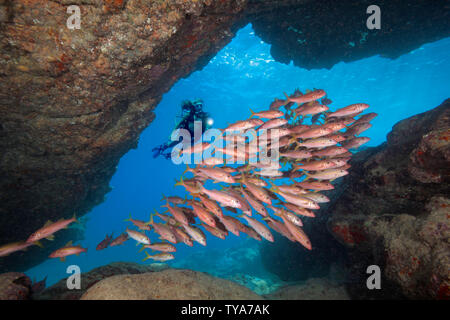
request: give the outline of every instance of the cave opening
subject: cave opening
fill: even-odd
[[[257,38],[250,24],[238,31],[234,39],[213,57],[207,66],[191,74],[188,78],[179,80],[165,95],[155,110],[156,118],[141,135],[138,148],[130,151],[122,158],[111,182],[112,191],[106,195],[106,200],[86,215],[85,238],[80,244],[92,248],[111,232],[117,237],[128,224],[124,220],[131,214],[134,218],[147,221],[154,208],[161,212],[161,195],[183,195],[182,188],[174,186],[174,180],[179,178],[185,168],[181,166],[176,166],[169,160],[152,157],[152,148],[169,139],[183,100],[203,99],[205,109],[214,120],[214,127],[222,128],[233,122],[250,116],[249,108],[256,110],[266,109],[275,97],[282,98],[284,92],[292,93],[297,87],[301,90],[320,88],[325,89],[334,109],[357,101],[370,104],[373,112],[379,113],[367,135],[372,139],[367,146],[376,146],[384,142],[393,125],[399,121],[411,116],[431,109],[438,105],[448,96],[447,79],[450,72],[450,59],[447,53],[450,46],[450,38],[427,44],[394,60],[376,56],[349,63],[340,62],[330,69],[319,69],[307,70],[275,61],[270,53],[270,45]],[[232,236],[223,241],[208,235],[208,244],[205,248],[197,244],[192,248],[179,245],[175,261],[168,265],[215,273],[222,276],[244,273],[249,267],[254,269],[246,271],[260,277],[266,276],[275,281],[264,268],[258,256],[258,243],[254,240]],[[76,263],[84,272],[110,262],[125,261],[141,263],[144,256],[131,240],[126,245],[97,252],[93,249],[85,255],[77,256]],[[41,278],[48,273],[48,286],[67,276],[59,261],[48,260],[26,272],[32,277]]]

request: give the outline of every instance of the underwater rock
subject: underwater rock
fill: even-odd
[[[421,45],[450,36],[450,23],[448,5],[447,0],[437,0],[432,3],[420,0],[400,1],[379,0],[375,3],[370,0],[355,1],[351,0],[322,0],[318,1],[292,1],[284,6],[269,6],[276,1],[259,1],[267,10],[254,15],[251,20],[255,33],[264,41],[271,44],[271,54],[275,60],[288,64],[293,61],[294,65],[307,69],[330,68],[341,61],[349,62],[377,55],[393,59],[420,47]],[[380,9],[380,29],[369,30],[365,22],[373,13],[367,14],[367,8],[372,5],[377,5]]]
[[[188,270],[181,270],[169,269],[164,271],[134,275],[119,275],[107,278],[99,282],[90,288],[81,298],[81,300],[151,300],[155,299],[172,300],[191,300],[232,300],[243,299],[254,300],[263,298],[245,287],[230,281],[214,277],[205,273]]]
[[[130,274],[137,274],[162,271],[168,268],[167,265],[159,263],[147,265],[143,265],[135,263],[123,262],[114,262],[114,263],[96,268],[88,272],[82,273],[81,290],[68,290],[66,283],[67,279],[62,279],[57,283],[38,294],[33,294],[32,299],[37,300],[77,300],[91,287],[98,282],[104,279],[115,275]]]
[[[31,291],[31,281],[28,276],[22,273],[12,272],[0,274],[0,300],[24,300],[28,299]]]
[[[327,209],[332,213],[328,223],[328,229],[349,251],[350,263],[353,267],[352,273],[364,275],[368,266],[375,264],[381,268],[383,275],[382,290],[366,290],[365,280],[349,284],[349,290],[354,298],[387,297],[398,298],[403,296],[416,299],[449,299],[450,271],[450,236],[448,219],[450,203],[450,143],[449,139],[450,121],[450,98],[438,107],[430,111],[408,118],[396,124],[383,145],[362,151],[362,156],[352,158],[350,174],[343,180],[344,193]]]
[[[272,300],[351,300],[343,285],[334,283],[326,278],[310,278],[304,284],[291,285],[285,286],[271,293],[263,296],[267,299]]]

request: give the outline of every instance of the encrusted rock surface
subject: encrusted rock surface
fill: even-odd
[[[317,52],[333,54],[339,60],[353,60],[372,54],[378,54],[382,48],[393,46],[384,36],[374,42],[371,35],[367,37],[367,43],[375,43],[377,50],[366,52],[362,55],[347,53],[360,48],[333,51],[335,34],[327,34],[327,30],[317,32],[317,26],[329,25],[334,30],[340,30],[327,17],[334,12],[326,0],[166,0],[162,1],[120,0],[115,1],[85,0],[56,1],[44,0],[0,0],[0,245],[23,240],[48,220],[71,217],[75,213],[80,217],[102,201],[109,190],[109,182],[122,155],[137,145],[139,134],[154,118],[153,109],[167,90],[179,79],[204,66],[215,53],[227,44],[239,28],[249,22],[253,22],[259,35],[274,45],[273,53],[276,59],[284,61],[293,54],[313,61],[315,66],[325,62],[318,58]],[[425,42],[435,40],[446,35],[448,10],[436,11],[422,9],[423,23],[406,24],[390,39],[412,41],[414,45],[400,41],[401,54]],[[57,235],[56,240],[42,249],[35,247],[2,259],[0,270],[25,270],[46,259],[50,252],[68,241],[82,238],[82,233],[67,229]],[[273,33],[288,35],[289,24],[279,26],[280,14],[290,14],[295,21],[310,21],[317,39],[324,39],[325,46],[281,48],[274,42]],[[81,13],[81,29],[68,29],[68,5],[78,5]],[[323,5],[332,11],[320,10],[323,16],[311,16],[310,5],[319,10]],[[401,10],[387,10],[382,13],[397,18],[406,14]],[[355,15],[352,10],[345,11],[341,17],[344,22]],[[353,0],[339,1],[340,6],[353,8]],[[367,17],[363,11],[361,21]],[[440,28],[443,32],[430,32]],[[418,166],[413,162],[411,170]],[[310,62],[299,65],[311,66]]]
[[[403,295],[410,298],[450,299],[450,270],[450,98],[437,108],[404,120],[395,125],[385,144],[362,151],[360,155],[352,160],[352,169],[343,182],[344,193],[327,209],[332,213],[328,223],[329,229],[336,238],[349,249],[351,270],[354,274],[364,274],[367,267],[373,264],[380,265],[386,285],[377,293],[370,293],[365,287],[365,281],[359,281],[360,287],[353,285],[351,291],[359,297],[384,296],[399,297]]]
[[[135,263],[123,262],[116,262],[96,268],[81,275],[81,289],[77,290],[68,290],[66,283],[67,279],[62,279],[57,283],[38,294],[33,294],[32,299],[39,300],[79,300],[86,291],[98,282],[104,279],[115,275],[130,274],[137,274],[162,271],[169,267],[164,264],[158,264],[143,265]]]
[[[205,273],[184,269],[169,269],[164,271],[134,275],[119,275],[108,278],[99,282],[90,288],[81,298],[81,300],[152,300],[156,299],[169,300],[234,300],[243,299],[254,300],[263,298],[245,287],[231,281],[213,277]]]
[[[29,298],[31,286],[31,281],[28,276],[22,273],[12,272],[0,274],[0,300],[25,300]]]

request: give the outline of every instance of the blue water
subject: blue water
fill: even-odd
[[[85,272],[93,268],[116,261],[140,262],[145,254],[139,253],[134,241],[128,241],[124,245],[96,252],[95,247],[106,235],[113,232],[116,237],[131,223],[123,222],[131,213],[134,218],[148,221],[151,212],[161,205],[161,194],[184,196],[184,187],[174,187],[174,179],[179,178],[185,167],[175,165],[169,160],[152,158],[152,148],[166,141],[170,135],[182,100],[200,98],[204,100],[206,110],[215,119],[214,127],[220,128],[249,116],[249,108],[256,110],[267,109],[274,97],[283,98],[283,90],[291,94],[297,86],[302,90],[316,88],[324,89],[333,102],[330,106],[332,110],[354,103],[363,102],[370,104],[370,111],[380,115],[372,121],[373,127],[362,135],[372,138],[367,146],[375,146],[385,141],[387,134],[395,123],[410,116],[432,109],[449,97],[450,51],[450,38],[427,44],[395,60],[390,60],[376,56],[350,63],[339,63],[330,70],[323,69],[310,71],[276,62],[270,55],[270,46],[254,35],[253,28],[249,25],[239,31],[234,39],[212,59],[205,68],[192,74],[186,79],[179,80],[164,97],[155,110],[156,118],[141,135],[138,149],[129,151],[121,160],[110,184],[113,189],[106,197],[106,201],[92,210],[87,216],[85,239],[79,243],[88,249],[88,253],[70,257],[64,262],[51,259],[29,270],[27,274],[38,279],[48,275],[47,285],[50,285],[67,276],[66,269],[69,265],[76,264]],[[230,235],[223,241],[207,234],[208,247],[203,247],[197,243],[191,248],[183,244],[177,245],[176,260],[180,261],[194,252],[223,249],[241,245],[245,239]]]

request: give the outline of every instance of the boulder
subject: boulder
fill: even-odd
[[[88,272],[81,274],[81,289],[77,289],[69,290],[66,283],[67,279],[62,279],[57,283],[41,292],[32,296],[32,299],[37,300],[78,300],[87,290],[98,282],[104,279],[115,275],[130,274],[136,274],[161,271],[169,267],[164,264],[158,263],[147,265],[143,265],[135,263],[123,262],[115,262],[110,264],[96,268]]]
[[[352,168],[349,175],[343,181],[344,193],[327,208],[332,213],[328,221],[328,228],[335,238],[348,249],[353,274],[365,274],[365,269],[370,265],[376,264],[381,268],[386,286],[378,293],[368,291],[365,287],[365,282],[361,280],[359,288],[355,286],[350,290],[359,298],[376,296],[385,297],[406,297],[416,299],[450,299],[449,285],[450,281],[450,226],[449,222],[450,192],[450,98],[436,108],[404,120],[395,125],[385,144],[379,147],[363,151],[361,156],[352,160]]]
[[[13,272],[6,273],[0,274],[0,300],[28,300],[31,290],[31,281],[28,276],[22,273]]]
[[[242,299],[249,300],[264,299],[249,289],[236,283],[226,280],[211,276],[205,273],[184,269],[169,269],[164,271],[159,272],[130,275],[119,275],[107,278],[97,283],[88,290],[81,298],[81,300],[182,300],[235,300]]]

